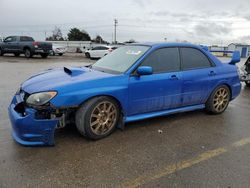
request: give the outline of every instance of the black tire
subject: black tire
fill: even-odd
[[[0,47],[0,56],[3,56],[4,54],[2,49]]]
[[[249,87],[250,87],[250,81],[245,81],[246,86]]]
[[[47,58],[49,55],[49,53],[44,53],[42,54],[41,55],[42,58]]]
[[[62,53],[57,54],[60,56],[61,56],[64,54]]]
[[[119,121],[120,113],[119,107],[115,100],[111,98],[104,96],[100,96],[102,97],[96,97],[84,103],[78,110],[75,117],[76,119],[76,126],[80,134],[89,139],[96,140],[101,139],[108,136],[109,135],[115,130],[118,122]],[[93,130],[91,126],[92,115],[97,108],[97,106],[101,105],[103,103],[107,103],[105,102],[113,104],[112,108],[116,110],[116,116],[112,124],[113,124],[107,131],[102,134],[96,134]],[[97,126],[101,128],[102,126],[98,125],[101,123],[98,123]],[[95,121],[98,119],[94,120]]]
[[[20,55],[20,53],[14,53],[15,58],[16,57],[19,57]]]
[[[91,58],[89,53],[85,53],[86,58]]]
[[[224,112],[227,108],[230,101],[231,95],[230,89],[225,85],[220,85],[222,86],[218,86],[212,93],[208,99],[205,105],[206,107],[206,111],[212,114],[220,114]],[[221,91],[225,92],[225,95],[220,93]]]
[[[24,51],[24,54],[26,58],[31,58],[33,55],[30,49],[28,48],[27,47]]]

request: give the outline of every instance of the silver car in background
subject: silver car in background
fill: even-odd
[[[57,55],[61,56],[67,51],[67,47],[66,47],[62,45],[57,44],[53,44],[52,49],[52,55]]]

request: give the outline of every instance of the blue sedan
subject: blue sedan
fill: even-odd
[[[229,103],[239,95],[241,88],[239,77],[235,64],[240,61],[239,52],[234,52],[231,61],[223,64],[204,47],[183,43],[145,43],[143,44],[135,44],[122,47],[101,59],[91,66],[87,67],[69,67],[47,70],[31,77],[21,84],[9,107],[9,115],[13,129],[12,134],[14,139],[19,143],[25,145],[54,145],[54,133],[57,128],[61,128],[70,123],[74,123],[80,134],[87,138],[95,140],[103,138],[109,135],[117,128],[123,129],[125,123],[144,119],[176,113],[202,109],[212,114],[219,114],[225,111]]]

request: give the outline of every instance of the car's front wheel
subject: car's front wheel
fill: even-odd
[[[42,53],[41,56],[43,58],[47,58],[49,54],[47,53]]]
[[[212,93],[206,103],[206,110],[211,113],[214,114],[220,114],[224,112],[228,106],[228,105],[230,101],[231,94],[229,89],[226,85],[222,85],[222,86],[217,87]]]
[[[246,86],[250,87],[250,81],[247,81],[245,82]]]
[[[76,126],[79,132],[84,136],[90,139],[97,140],[105,137],[112,133],[115,129],[120,115],[119,107],[115,100],[112,100],[114,99],[107,97],[103,96],[101,97],[96,97],[92,99],[91,99],[82,105],[78,110],[76,114]]]

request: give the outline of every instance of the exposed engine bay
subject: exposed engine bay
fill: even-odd
[[[242,68],[241,69],[242,73],[240,78],[241,80],[241,81],[245,82],[247,86],[250,86],[250,57],[249,57]]]

